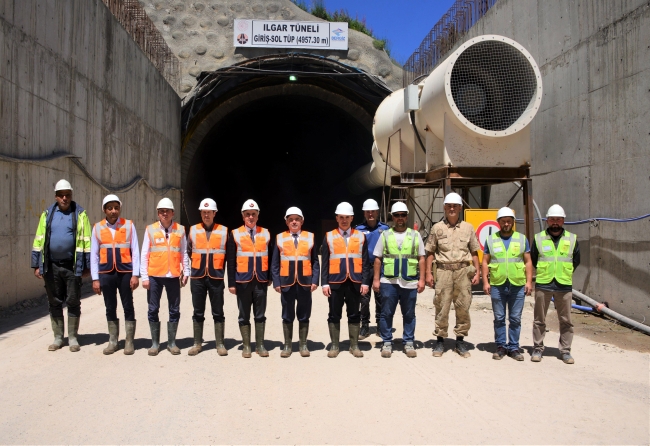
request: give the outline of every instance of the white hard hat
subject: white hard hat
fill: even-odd
[[[243,212],[247,210],[255,210],[260,211],[258,204],[253,200],[249,199],[244,202],[244,203],[242,207],[241,212]]]
[[[347,202],[340,202],[335,210],[335,214],[340,215],[346,215],[353,216],[354,214],[353,208],[351,204]]]
[[[171,200],[171,199],[165,197],[159,201],[157,205],[157,209],[169,209],[174,210],[174,206],[172,201]]]
[[[301,209],[297,208],[299,207],[291,206],[293,207],[288,208],[285,214],[285,220],[287,219],[289,215],[298,215],[304,219]]]
[[[514,211],[508,207],[503,207],[498,210],[496,219],[498,220],[503,217],[512,217],[514,220],[515,216]]]
[[[407,205],[403,202],[399,201],[399,202],[394,203],[391,208],[391,214],[393,214],[397,212],[404,212],[408,213],[409,211]]]
[[[546,217],[559,217],[566,218],[566,215],[564,209],[559,205],[558,204],[554,204],[549,208],[547,212]]]
[[[446,195],[443,204],[457,204],[463,206],[462,197],[458,194],[453,192]]]
[[[205,198],[207,199],[202,200],[200,204],[199,210],[210,210],[217,211],[217,206],[215,201],[209,198]]]
[[[379,206],[377,202],[373,199],[367,199],[363,204],[362,210],[365,211],[379,210]]]
[[[120,200],[117,196],[113,194],[108,194],[110,195],[105,196],[102,203],[102,208],[104,208],[107,203],[115,201],[116,202],[120,203],[121,206],[121,202]]]
[[[67,180],[63,179],[61,179],[56,183],[55,188],[55,192],[57,191],[64,190],[68,190],[72,191],[73,189],[71,185]]]

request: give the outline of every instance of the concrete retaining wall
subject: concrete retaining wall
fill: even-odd
[[[42,282],[35,279],[29,266],[33,236],[42,210],[54,202],[53,184],[60,178],[70,179],[74,189],[74,200],[87,209],[92,223],[102,218],[101,199],[109,190],[122,190],[118,194],[124,202],[123,216],[134,220],[141,239],[145,225],[155,220],[155,204],[169,186],[180,187],[180,99],[100,0],[5,0],[0,3],[0,156],[0,269],[3,273],[3,285],[0,289],[0,307],[43,294]],[[180,191],[171,189],[167,194],[180,208]],[[75,162],[57,154],[69,154],[77,157]]]

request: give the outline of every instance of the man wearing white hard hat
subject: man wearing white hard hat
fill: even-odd
[[[435,289],[434,305],[436,312],[436,327],[434,333],[437,337],[433,352],[433,357],[440,357],[444,352],[444,339],[448,333],[450,306],[454,304],[456,319],[454,330],[456,337],[455,350],[463,359],[471,356],[463,339],[468,335],[471,324],[469,309],[471,304],[471,286],[479,283],[478,241],[472,225],[459,219],[464,204],[459,194],[451,192],[444,198],[444,219],[433,225],[426,244],[427,257],[426,262],[426,283]],[[433,277],[432,266],[434,260],[437,268],[437,278]]]
[[[193,317],[193,324],[194,344],[187,354],[195,357],[202,349],[205,316],[206,297],[209,296],[213,320],[217,353],[222,357],[228,354],[224,344],[224,285],[226,246],[228,235],[228,227],[213,222],[217,211],[216,201],[206,198],[198,205],[202,222],[190,227],[187,252],[191,259],[191,273],[190,286],[194,310]]]
[[[564,229],[564,223],[566,216],[564,209],[559,204],[554,204],[547,210],[547,229],[535,235],[535,241],[531,249],[532,264],[537,268],[536,279],[533,336],[534,348],[531,358],[532,362],[541,362],[544,349],[544,341],[546,330],[546,316],[552,297],[558,315],[560,334],[559,343],[560,357],[565,364],[574,364],[574,359],[571,354],[571,348],[573,336],[573,325],[571,319],[572,289],[572,278],[576,268],[580,263],[580,251],[576,235]]]
[[[358,225],[355,229],[361,232],[365,235],[368,247],[369,263],[374,266],[374,249],[382,233],[390,228],[389,226],[379,221],[379,204],[373,199],[368,199],[363,204],[362,208],[365,220],[362,224]],[[366,294],[361,295],[360,311],[361,317],[361,325],[359,339],[364,339],[369,336],[370,306],[371,290]],[[381,291],[374,290],[375,308],[375,316],[377,328],[377,335],[379,335],[379,320],[381,312]]]
[[[360,325],[360,302],[361,294],[367,294],[372,280],[372,270],[368,258],[368,248],[365,236],[360,232],[351,227],[354,213],[351,204],[342,201],[337,207],[335,212],[338,228],[327,233],[324,239],[322,247],[321,281],[323,293],[329,300],[328,326],[332,344],[327,357],[334,358],[339,355],[340,325],[344,303],[347,312],[350,347],[349,351],[354,357],[361,358],[363,354],[358,345]]]
[[[148,225],[146,229],[142,246],[140,270],[143,286],[147,291],[148,317],[152,338],[152,346],[148,351],[149,356],[156,356],[159,352],[160,333],[161,325],[159,318],[160,303],[163,289],[166,290],[169,312],[169,320],[167,324],[168,341],[167,350],[173,355],[180,355],[180,350],[175,344],[180,315],[180,287],[186,285],[190,273],[189,260],[185,230],[183,226],[173,221],[174,213],[174,204],[169,198],[162,198],[157,205],[158,222]]]
[[[108,325],[109,341],[108,346],[102,351],[106,355],[112,354],[118,350],[119,333],[119,320],[117,316],[117,296],[118,290],[124,313],[126,337],[124,351],[124,355],[132,355],[134,351],[134,338],[136,327],[136,322],[133,301],[133,291],[139,286],[140,264],[140,255],[137,235],[135,227],[132,221],[121,218],[121,201],[115,194],[109,194],[103,199],[102,206],[105,218],[93,226],[91,244],[91,274],[93,282],[93,289],[96,294],[103,294],[106,308],[106,316]]]
[[[48,347],[48,351],[56,351],[62,347],[64,339],[64,330],[63,303],[66,303],[68,310],[68,343],[70,351],[77,352],[80,348],[77,338],[80,316],[80,293],[82,278],[89,274],[90,265],[91,231],[89,220],[86,211],[72,199],[72,185],[66,180],[62,179],[55,184],[55,203],[43,211],[40,218],[33,244],[31,263],[36,278],[43,280],[48,298],[49,312],[55,341]]]
[[[290,207],[285,214],[285,220],[288,230],[276,236],[277,251],[272,259],[272,275],[273,285],[276,291],[281,293],[283,331],[285,340],[281,357],[289,357],[292,352],[292,345],[293,323],[297,315],[299,323],[299,352],[302,357],[309,357],[310,353],[307,347],[307,338],[312,306],[312,292],[318,287],[320,270],[319,266],[318,251],[314,245],[314,234],[303,230],[304,217],[301,210],[296,207]]]
[[[386,359],[392,356],[392,339],[393,319],[399,302],[403,319],[403,350],[407,357],[412,358],[417,356],[414,344],[414,337],[416,322],[415,310],[418,293],[422,293],[425,286],[424,272],[425,248],[420,233],[407,227],[408,208],[404,202],[396,202],[391,208],[391,213],[394,223],[393,228],[383,232],[374,249],[374,271],[373,290],[381,292],[382,302],[379,327],[383,344],[380,355]]]
[[[521,328],[521,319],[526,295],[530,295],[532,290],[532,266],[529,243],[524,235],[513,230],[515,222],[515,215],[512,209],[504,207],[497,211],[497,221],[501,229],[490,235],[486,240],[482,265],[483,287],[485,294],[490,295],[494,317],[494,326],[496,350],[493,355],[493,359],[500,360],[507,355],[518,361],[523,361],[524,357],[520,351],[519,341]],[[506,311],[508,315],[508,327],[506,330]]]
[[[241,227],[231,231],[227,248],[228,282],[229,292],[237,295],[237,300],[239,312],[238,322],[243,342],[242,357],[251,358],[251,328],[250,319],[252,306],[255,325],[256,353],[261,357],[268,357],[269,353],[264,346],[265,316],[267,301],[267,289],[270,284],[269,267],[269,261],[271,237],[268,229],[257,226],[260,210],[258,205],[254,200],[250,199],[243,204],[241,212],[244,223]]]

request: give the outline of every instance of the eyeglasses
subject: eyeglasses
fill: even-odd
[[[406,213],[394,213],[391,215],[395,218],[403,218],[407,217],[408,214]]]

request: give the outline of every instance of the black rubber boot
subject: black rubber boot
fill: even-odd
[[[61,348],[63,344],[64,340],[64,317],[56,318],[51,316],[51,324],[54,336],[54,340],[52,344],[48,348],[49,351],[55,351]]]
[[[125,324],[126,337],[124,349],[124,355],[134,355],[134,339],[136,328],[136,321],[126,321]]]
[[[149,322],[152,340],[152,347],[148,351],[148,356],[154,356],[158,355],[159,351],[160,334],[161,322]]]
[[[309,328],[309,322],[299,322],[299,352],[302,357],[310,357],[310,352],[307,346],[307,340]]]
[[[191,347],[188,353],[189,356],[194,356],[198,354],[198,353],[202,351],[203,333],[204,323],[202,322],[193,321],[193,325],[194,341],[193,347]]]
[[[348,323],[349,336],[350,342],[350,347],[349,351],[354,357],[359,358],[363,357],[363,352],[359,348],[358,343],[360,327],[360,323]]]
[[[268,351],[265,349],[264,342],[265,322],[256,322],[255,325],[256,350],[256,353],[261,357],[268,357],[269,355]]]
[[[340,352],[339,348],[340,332],[340,323],[328,323],[329,333],[330,331],[331,344],[332,344],[330,349],[328,352],[328,358],[336,358]]]
[[[167,350],[173,355],[178,355],[181,353],[179,348],[177,347],[175,343],[178,326],[178,322],[167,322],[168,333],[168,337]]]
[[[77,339],[78,330],[79,326],[79,322],[80,318],[78,317],[68,316],[68,340],[69,348],[71,352],[76,352],[80,351],[80,346]]]
[[[119,332],[119,320],[115,321],[108,321],[108,328],[109,338],[108,345],[103,351],[103,355],[108,355],[112,354],[118,350]]]
[[[240,330],[242,337],[243,350],[242,351],[242,357],[247,358],[251,358],[251,347],[250,343],[251,339],[251,325],[240,325]]]
[[[283,323],[284,343],[283,349],[281,353],[281,358],[287,358],[291,356],[292,352],[292,341],[293,323]]]
[[[359,334],[359,339],[366,339],[369,335],[370,334],[369,323],[367,322],[365,322],[361,324],[361,326]]]
[[[218,355],[223,356],[229,355],[224,343],[224,322],[215,322],[214,325],[216,347]]]

